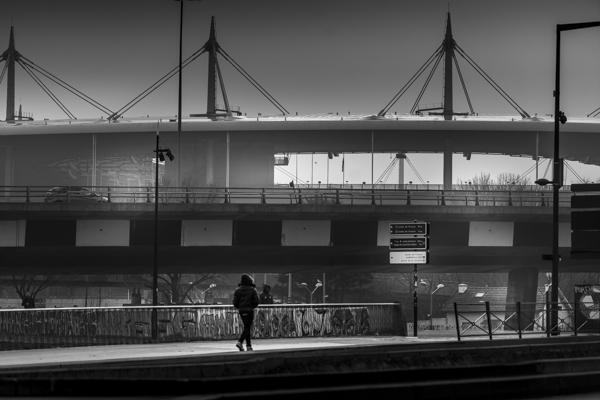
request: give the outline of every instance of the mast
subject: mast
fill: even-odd
[[[454,114],[453,107],[453,65],[455,41],[452,34],[450,13],[448,11],[447,18],[447,24],[445,37],[443,42],[444,56],[444,82],[443,105],[443,115],[445,120],[451,120]]]

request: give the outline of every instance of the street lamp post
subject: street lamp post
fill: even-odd
[[[430,292],[430,308],[429,312],[430,316],[430,330],[433,330],[433,313],[432,315],[433,309],[433,294],[445,286],[443,283],[439,283],[436,288],[436,289]]]
[[[183,25],[184,3],[185,0],[175,0],[180,2],[180,10],[179,33],[179,49],[178,72],[178,101],[177,124],[177,150],[179,153],[177,168],[177,187],[181,187],[181,155],[182,153],[181,148],[182,104],[182,53],[183,31]],[[202,0],[195,0],[200,1]]]
[[[535,182],[540,185],[553,184],[553,208],[552,212],[553,230],[552,261],[551,294],[551,312],[550,319],[552,335],[559,335],[558,322],[558,288],[559,240],[559,190],[562,185],[562,173],[563,163],[560,157],[560,139],[559,130],[560,124],[566,123],[567,119],[563,112],[560,111],[560,52],[561,32],[600,26],[600,21],[593,22],[566,24],[556,24],[556,54],[555,77],[555,89],[553,94],[555,99],[554,118],[554,135],[553,164],[553,180],[540,179]]]
[[[178,101],[177,124],[177,149],[179,152],[177,171],[177,186],[180,187],[181,185],[181,143],[182,99],[182,50],[183,28],[183,18],[184,0],[179,0],[180,4],[179,44],[178,76]]]
[[[310,304],[312,304],[313,303],[312,298],[313,300],[313,295],[316,291],[319,288],[323,286],[322,282],[319,280],[318,279],[313,289],[311,290],[306,282],[303,282],[296,284],[300,287],[304,287],[307,291],[309,293],[310,299]]]
[[[161,162],[165,162],[165,155],[170,159],[168,160],[173,161],[174,157],[170,149],[166,148],[160,149],[160,136],[159,131],[161,121],[157,122],[156,141],[155,156],[154,160],[155,164],[155,197],[154,201],[155,205],[154,210],[154,244],[153,248],[154,252],[153,257],[152,299],[152,306],[153,304],[151,318],[152,337],[155,341],[158,337],[158,322],[157,317],[158,295],[158,214],[159,192],[159,167]]]
[[[215,283],[211,283],[206,289],[201,291],[200,293],[201,297],[202,295],[203,303],[206,303],[205,293],[211,290],[216,287],[216,285]]]

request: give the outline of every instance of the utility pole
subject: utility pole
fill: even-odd
[[[179,0],[180,4],[180,12],[179,35],[179,51],[178,74],[178,102],[177,125],[177,150],[181,156],[181,137],[182,115],[182,56],[183,26],[184,0]],[[177,174],[177,187],[181,187],[181,157],[178,157]]]

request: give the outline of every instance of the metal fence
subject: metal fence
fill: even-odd
[[[555,306],[558,311],[558,316],[556,322],[552,323],[551,312],[551,302],[542,303],[518,302],[514,304],[491,304],[487,302],[467,304],[460,304],[454,303],[454,310],[457,338],[459,340],[477,337],[486,337],[493,341],[494,336],[517,335],[519,339],[526,335],[544,335],[548,337],[557,333],[568,333],[576,336],[580,334],[595,334],[600,335],[600,304],[576,303],[572,306],[566,306],[562,303]]]
[[[450,191],[424,185],[358,185],[347,187],[341,185],[315,186],[306,187],[234,188],[200,187],[185,187],[181,188],[159,187],[159,202],[165,204],[231,204],[344,205],[363,205],[386,206],[411,205],[440,206],[487,206],[550,207],[552,203],[552,191],[534,186],[488,186],[479,188],[457,186]],[[85,202],[90,203],[154,203],[154,187],[136,187],[114,186],[87,187],[96,196],[86,196],[76,193],[57,196],[49,193],[50,186],[0,186],[0,202],[9,203],[48,203],[48,204]],[[560,191],[559,202],[560,207],[569,207],[572,193],[568,190]]]
[[[151,321],[153,308],[148,306],[110,308],[106,307],[96,308],[86,307],[0,310],[0,350],[12,349],[141,343],[153,342]],[[370,304],[316,304],[286,305],[262,305],[256,309],[252,336],[259,338],[304,337],[317,336],[361,336],[387,334],[402,335],[406,333],[400,306],[396,303],[374,303]],[[157,306],[158,335],[157,342],[216,340],[232,340],[239,337],[244,327],[237,311],[231,306],[194,306]]]

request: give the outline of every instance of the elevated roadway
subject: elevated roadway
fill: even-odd
[[[160,206],[160,265],[163,272],[292,272],[301,270],[338,271],[408,271],[412,266],[389,265],[389,221],[422,220],[431,222],[431,262],[421,270],[433,272],[475,272],[508,271],[521,268],[548,270],[550,266],[541,256],[551,251],[550,192],[537,190],[516,191],[353,189],[255,189],[194,188],[164,190]],[[146,273],[152,261],[154,211],[153,196],[144,188],[104,188],[101,194],[111,201],[103,202],[72,201],[44,203],[46,188],[8,188],[0,207],[0,220],[5,232],[0,250],[3,274],[28,272],[37,273]],[[570,271],[586,271],[595,269],[594,262],[570,258],[570,192],[561,193],[560,221],[560,242],[564,268]]]

